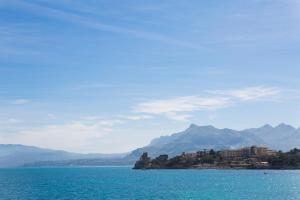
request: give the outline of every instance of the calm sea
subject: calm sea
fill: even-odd
[[[267,171],[266,175],[264,171],[230,170],[161,170],[139,171],[131,170],[131,167],[100,167],[96,168],[47,168],[13,169],[0,169],[0,200],[77,200],[82,199],[91,200],[95,199],[100,200],[220,200],[291,200],[300,199],[300,171]]]

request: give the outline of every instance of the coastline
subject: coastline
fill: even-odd
[[[213,169],[219,170],[221,169],[228,170],[238,170],[242,169],[251,170],[300,170],[300,150],[296,148],[284,153],[280,151],[271,150],[265,147],[260,147],[252,146],[250,147],[246,147],[239,149],[233,150],[229,150],[215,151],[212,149],[209,151],[205,150],[194,153],[185,153],[185,152],[180,155],[170,158],[166,155],[161,155],[153,159],[149,157],[147,152],[143,153],[139,160],[134,165],[133,169],[140,169],[144,170],[153,169]]]

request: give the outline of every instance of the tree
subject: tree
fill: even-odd
[[[212,148],[209,152],[209,155],[215,155],[216,153]]]

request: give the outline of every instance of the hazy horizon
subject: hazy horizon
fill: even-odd
[[[300,127],[300,71],[299,64],[300,4],[298,0],[274,1],[266,0],[244,1],[233,0],[225,1],[199,1],[177,2],[168,0],[155,2],[131,0],[119,1],[71,1],[1,0],[0,8],[0,144],[19,144],[84,153],[123,153],[146,145],[154,138],[182,131],[193,123],[199,125],[212,125],[219,128],[243,129],[263,126],[267,124],[275,126],[281,123],[290,124],[296,128]]]
[[[182,132],[188,129],[192,126],[194,125],[200,127],[204,127],[211,126],[217,129],[227,129],[236,130],[229,127],[217,127],[213,125],[202,125],[200,126],[196,124],[192,123],[189,126],[182,130],[178,130],[177,132],[170,133],[166,133],[155,138],[150,139],[150,141],[146,144],[144,145],[149,145],[152,140],[157,139],[164,136],[171,136],[174,134]],[[42,146],[26,145],[18,143],[10,143],[4,144],[0,143],[0,145],[21,145],[35,147],[43,149],[56,150],[61,151],[59,150],[66,151],[72,153],[81,153],[88,154],[93,153],[97,154],[101,154],[104,152],[84,152],[70,151],[62,149],[60,149],[46,148]],[[279,127],[283,125],[286,126],[290,126],[295,129],[300,131],[300,127],[295,127],[288,124],[282,122],[282,123],[275,125],[269,124],[267,123],[263,125],[256,127],[250,127],[242,129],[238,129],[235,131],[241,131],[253,128],[262,128],[266,126],[270,126],[273,128]],[[106,154],[124,154],[129,153],[136,149],[131,149],[125,152],[103,153]],[[141,148],[145,146],[143,146],[138,146],[135,148]],[[295,147],[296,149],[296,146]]]

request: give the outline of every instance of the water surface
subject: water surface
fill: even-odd
[[[264,171],[248,170],[151,170],[147,171],[133,170],[129,167],[97,167],[93,168],[36,168],[0,169],[0,200],[79,200],[83,199],[92,200],[196,200],[275,200],[300,200],[300,171],[268,171],[264,175]]]

